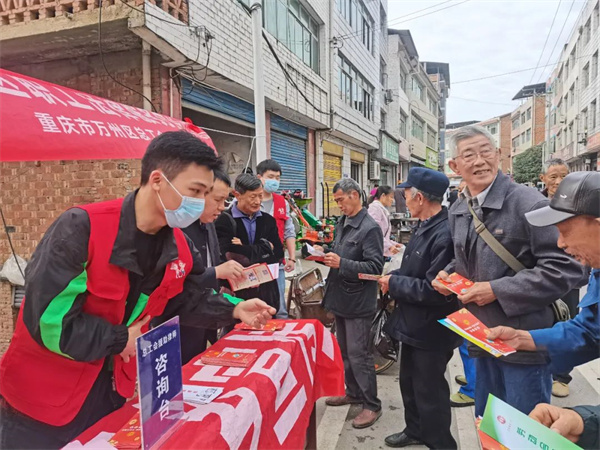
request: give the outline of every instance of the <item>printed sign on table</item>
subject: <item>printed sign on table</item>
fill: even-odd
[[[489,394],[483,419],[480,425],[480,430],[504,446],[510,449],[537,450],[581,450],[581,448],[564,437],[541,424],[499,399]]]
[[[179,320],[178,316],[140,336],[137,341],[138,390],[140,402],[142,434],[142,446],[144,450],[149,449],[170,435],[179,426],[184,411]]]

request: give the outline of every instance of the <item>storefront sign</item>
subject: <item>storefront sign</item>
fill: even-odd
[[[381,133],[381,158],[386,160],[396,165],[399,163],[399,144],[394,140],[384,133]]]
[[[186,130],[214,148],[211,138],[201,129],[190,123],[152,112],[119,103],[8,71],[0,68],[0,123],[2,130],[0,134],[1,161],[79,160],[102,159],[137,159],[142,157],[150,141],[159,134],[170,131]]]
[[[490,394],[486,406],[483,419],[480,425],[480,430],[501,444],[510,449],[537,450],[576,450],[581,448],[569,440],[532,419],[511,406]]]
[[[600,133],[597,133],[592,135],[587,138],[586,149],[586,151],[595,150],[599,148],[600,148]]]
[[[436,170],[438,170],[439,164],[439,157],[438,152],[434,150],[429,147],[426,147],[426,161],[425,163],[426,167]]]
[[[142,435],[142,446],[144,450],[149,449],[165,438],[180,425],[179,421],[183,416],[183,391],[180,340],[179,317],[175,317],[141,336],[136,340],[137,347],[138,389],[140,403]]]

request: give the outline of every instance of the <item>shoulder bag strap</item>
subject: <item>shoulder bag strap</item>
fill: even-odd
[[[479,218],[473,209],[469,201],[468,206],[469,210],[473,218],[476,232],[497,255],[510,267],[516,272],[522,271],[526,267],[502,245],[490,232]]]

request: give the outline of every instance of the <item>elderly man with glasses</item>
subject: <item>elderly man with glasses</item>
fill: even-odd
[[[525,213],[538,209],[548,204],[548,200],[535,190],[510,181],[509,177],[499,171],[500,153],[493,143],[493,137],[485,130],[474,125],[460,128],[449,140],[453,158],[449,163],[453,171],[462,176],[467,185],[460,198],[449,211],[449,222],[454,242],[455,260],[437,275],[439,279],[447,279],[449,273],[455,272],[475,282],[469,290],[458,298],[477,318],[490,327],[501,325],[528,330],[553,326],[554,318],[551,304],[574,288],[581,286],[586,281],[585,268],[555,245],[559,233],[554,227],[534,228],[526,220]],[[490,393],[527,414],[539,403],[549,403],[552,383],[547,354],[543,351],[519,352],[498,359],[469,345],[469,354],[476,360],[475,416],[482,416]],[[433,285],[441,294],[452,295],[441,283],[434,281]]]

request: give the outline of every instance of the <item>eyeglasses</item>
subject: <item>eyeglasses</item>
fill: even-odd
[[[497,154],[497,149],[487,148],[476,152],[466,152],[458,156],[454,159],[462,158],[465,163],[471,163],[476,161],[478,155],[483,159],[491,159]]]

